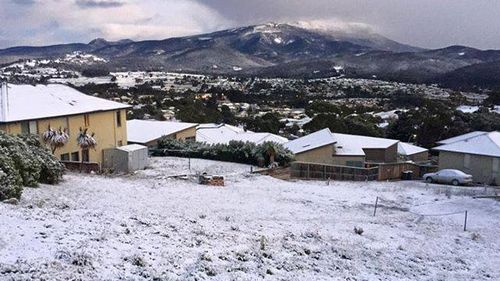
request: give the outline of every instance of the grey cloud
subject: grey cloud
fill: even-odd
[[[500,49],[500,38],[497,34],[500,29],[500,1],[493,0],[394,0],[272,0],[232,1],[228,0],[199,0],[203,3],[217,10],[224,16],[240,24],[258,23],[268,21],[292,21],[299,20],[336,19],[349,22],[359,22],[368,24],[374,27],[376,31],[392,39],[419,46],[433,48],[443,47],[448,45],[461,44],[481,48],[493,48]]]
[[[10,1],[14,3],[14,4],[27,5],[31,5],[36,3],[38,1],[34,0],[12,0]]]
[[[124,1],[116,0],[76,0],[76,4],[80,7],[85,8],[109,8],[118,7],[122,6],[126,4]],[[29,1],[31,0],[26,0]]]
[[[427,48],[436,48],[459,44],[485,49],[500,49],[500,1],[495,0],[254,0],[67,0],[4,0],[1,30],[5,31],[0,47],[20,43],[29,42],[30,38],[38,38],[37,43],[44,42],[43,35],[51,35],[45,39],[46,43],[56,43],[52,40],[69,42],[72,37],[67,34],[78,34],[78,38],[89,39],[97,35],[118,39],[122,37],[161,39],[167,36],[179,36],[212,31],[219,29],[268,22],[322,21],[330,23],[337,21],[346,24],[360,23],[389,38],[404,43]],[[35,33],[31,32],[53,18],[61,23],[59,27]]]

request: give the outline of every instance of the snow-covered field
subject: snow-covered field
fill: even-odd
[[[289,182],[258,175],[248,175],[249,166],[193,159],[190,167],[197,172],[229,174],[225,187],[201,186],[192,181],[171,179],[161,175],[187,173],[187,159],[157,158],[151,163],[152,168],[132,175],[117,177],[69,174],[60,186],[42,186],[37,189],[26,189],[19,206],[0,204],[0,280],[260,280],[500,280],[500,202],[489,199],[473,199],[469,188],[451,188],[415,182],[332,182]],[[468,210],[468,231],[463,231],[463,214],[422,218],[414,213],[437,214],[458,212]],[[372,215],[376,196],[382,197],[376,218]],[[353,231],[355,227],[364,229],[360,236]]]

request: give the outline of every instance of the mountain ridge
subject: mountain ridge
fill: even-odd
[[[104,58],[107,62],[105,66],[110,69],[146,70],[153,69],[171,71],[181,71],[214,74],[263,75],[273,76],[273,69],[285,76],[289,75],[309,77],[331,75],[342,66],[346,75],[356,77],[376,77],[395,81],[432,83],[442,81],[447,73],[454,73],[453,77],[460,77],[460,70],[470,71],[472,65],[488,64],[488,67],[477,67],[478,71],[500,68],[500,50],[481,50],[465,46],[456,45],[437,49],[424,49],[400,43],[372,32],[345,32],[308,29],[291,24],[269,23],[264,24],[240,27],[203,34],[157,40],[133,41],[128,39],[112,42],[101,38],[97,38],[88,43],[73,43],[38,47],[22,46],[0,50],[0,65],[26,59],[55,58],[74,52],[85,52]],[[316,69],[315,64],[321,60],[321,69]],[[296,69],[300,64],[300,71]]]

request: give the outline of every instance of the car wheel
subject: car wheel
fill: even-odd
[[[426,180],[427,183],[433,183],[433,181],[432,177],[427,177]]]
[[[459,181],[457,179],[453,179],[455,180],[452,180],[451,184],[452,182],[452,185],[457,186],[459,185]]]

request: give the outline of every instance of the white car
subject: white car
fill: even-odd
[[[460,185],[471,184],[473,181],[472,175],[467,174],[459,170],[451,169],[444,169],[434,173],[428,173],[423,175],[424,180],[429,183],[444,183],[451,184],[456,186]]]

